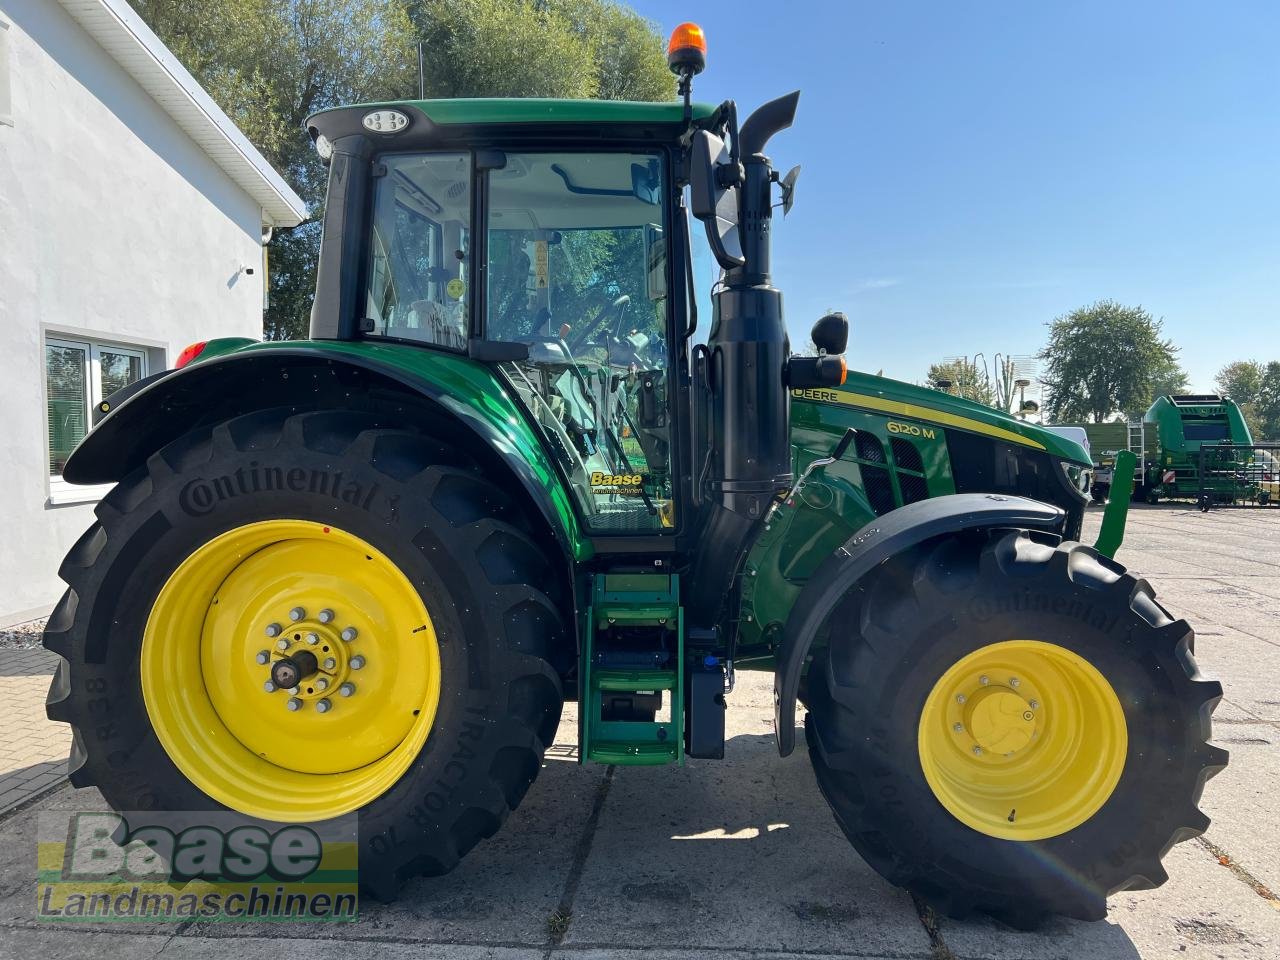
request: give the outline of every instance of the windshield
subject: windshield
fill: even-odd
[[[529,360],[505,365],[509,379],[564,464],[589,527],[602,531],[635,532],[673,526],[671,450],[667,406],[668,274],[665,241],[665,179],[659,154],[628,152],[507,153],[505,166],[489,173],[487,248],[486,339],[529,344]]]

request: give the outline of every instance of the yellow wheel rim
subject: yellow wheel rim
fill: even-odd
[[[984,646],[958,661],[941,676],[926,699],[918,730],[918,751],[925,778],[940,803],[961,822],[988,836],[1023,841],[1044,839],[1068,832],[1090,819],[1110,797],[1123,771],[1127,750],[1127,731],[1122,705],[1110,684],[1090,662],[1058,645],[1037,641],[1013,640]]]
[[[441,673],[438,643],[432,621],[416,589],[393,562],[362,539],[331,526],[300,520],[272,520],[248,524],[224,533],[197,549],[174,571],[159,593],[145,627],[140,660],[142,694],[154,731],[172,761],[197,788],[221,803],[244,814],[280,821],[322,820],[351,812],[378,798],[400,779],[426,742],[439,702]],[[271,688],[272,666],[285,659],[308,670],[292,689]]]

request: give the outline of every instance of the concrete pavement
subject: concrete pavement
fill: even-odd
[[[572,708],[536,785],[508,824],[447,877],[410,882],[394,905],[363,903],[358,924],[228,924],[54,926],[34,921],[34,818],[41,809],[90,809],[102,803],[94,791],[64,788],[0,818],[0,959],[112,955],[121,960],[156,957],[353,958],[619,958],[639,960],[711,956],[723,960],[816,957],[946,960],[950,958],[1163,958],[1276,960],[1280,952],[1280,795],[1280,511],[1196,511],[1163,506],[1134,509],[1121,559],[1156,586],[1162,603],[1197,626],[1201,670],[1222,680],[1227,696],[1217,713],[1216,740],[1232,751],[1232,763],[1207,786],[1203,807],[1214,820],[1205,838],[1177,846],[1165,860],[1171,881],[1158,890],[1115,896],[1107,920],[1093,925],[1059,920],[1031,933],[1010,930],[989,920],[941,921],[877,877],[848,846],[819,795],[805,752],[779,759],[770,739],[770,678],[743,674],[730,700],[728,753],[724,762],[690,761],[685,768],[610,768],[576,765]],[[1086,540],[1099,519],[1095,512],[1086,526]]]

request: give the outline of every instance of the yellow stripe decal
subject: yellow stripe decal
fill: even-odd
[[[1011,431],[989,425],[973,419],[907,403],[882,399],[882,398],[839,390],[833,392],[841,396],[841,402],[878,411],[958,428],[995,437],[1044,451],[1044,446],[1038,442]]]

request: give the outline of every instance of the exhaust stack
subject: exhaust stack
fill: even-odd
[[[713,296],[713,316],[709,339],[708,383],[711,393],[711,439],[714,456],[707,482],[711,499],[727,510],[754,521],[763,517],[774,497],[789,488],[792,478],[789,436],[789,397],[786,381],[789,347],[780,292],[771,285],[770,240],[775,173],[764,150],[769,138],[792,124],[800,93],[795,92],[762,105],[741,125],[732,155],[709,171],[714,202],[708,230],[714,252],[725,270],[724,284]],[[693,214],[704,218],[695,197]],[[725,209],[736,199],[736,210]]]

